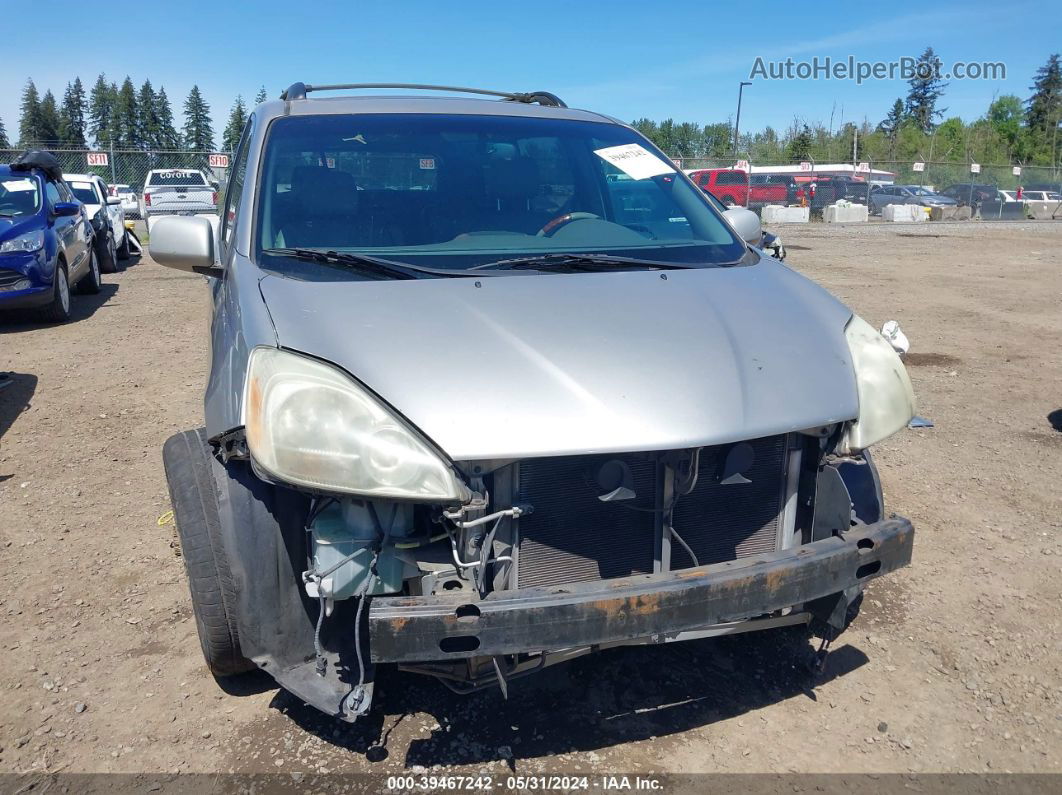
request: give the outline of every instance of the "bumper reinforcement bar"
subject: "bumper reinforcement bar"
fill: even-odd
[[[724,622],[752,618],[837,593],[907,565],[911,560],[914,530],[907,518],[895,517],[874,524],[855,527],[845,534],[796,547],[737,560],[669,572],[566,585],[497,591],[480,600],[457,594],[417,597],[376,597],[369,610],[370,651],[373,662],[414,662],[539,652],[671,634]]]

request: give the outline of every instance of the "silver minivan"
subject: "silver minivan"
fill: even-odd
[[[432,676],[461,692],[497,685],[506,693],[514,678],[587,652],[615,645],[662,643],[751,630],[795,629],[813,662],[854,616],[865,583],[910,562],[914,530],[906,519],[886,515],[869,447],[905,427],[915,410],[910,381],[899,357],[880,334],[827,292],[747,242],[760,240],[756,216],[720,212],[648,139],[616,119],[568,107],[554,95],[395,85],[295,85],[251,114],[235,155],[218,227],[202,217],[159,217],[152,230],[151,253],[156,263],[206,275],[213,298],[210,374],[205,393],[205,426],[170,437],[163,452],[203,653],[217,677],[263,668],[293,695],[349,722],[371,709],[375,666],[387,664]],[[365,88],[396,88],[398,96],[364,92]],[[822,638],[816,658],[808,633]]]

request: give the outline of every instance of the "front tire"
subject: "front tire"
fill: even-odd
[[[115,273],[118,269],[116,250],[114,241],[113,234],[108,231],[105,238],[96,248],[102,273]]]
[[[53,280],[53,297],[51,302],[39,312],[42,321],[53,323],[60,323],[67,322],[70,318],[70,290],[65,262],[59,260],[56,265]]]
[[[217,677],[234,676],[254,669],[255,665],[242,654],[236,620],[237,594],[227,555],[223,546],[217,494],[211,469],[211,460],[204,428],[172,435],[164,444],[163,459],[177,528],[188,577],[193,609],[203,654],[210,671]]]
[[[131,251],[129,243],[129,234],[128,230],[125,230],[122,240],[122,244],[117,250],[117,255],[120,260],[128,260],[131,256]]]
[[[88,273],[80,280],[77,286],[79,292],[83,294],[99,294],[102,282],[98,260],[95,250],[90,250],[89,254],[90,260]]]

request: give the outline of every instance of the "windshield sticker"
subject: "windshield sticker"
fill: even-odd
[[[36,185],[31,179],[18,179],[14,180],[6,180],[1,183],[5,190],[11,192],[36,190]]]
[[[638,180],[676,172],[674,165],[660,159],[638,144],[634,143],[595,150],[595,154],[615,166],[634,179]]]
[[[435,170],[435,162],[434,158],[420,158],[419,163],[419,168],[423,170]]]

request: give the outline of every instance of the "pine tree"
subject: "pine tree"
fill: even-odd
[[[59,131],[60,142],[63,146],[82,149],[87,147],[86,136],[86,98],[83,85],[78,76],[72,84],[68,83],[64,95],[60,112]]]
[[[10,142],[8,138],[5,126],[2,119],[0,119],[0,149],[7,149],[11,148]]]
[[[40,121],[39,142],[48,147],[56,147],[59,142],[59,131],[60,121],[57,103],[53,94],[49,89],[44,95],[40,104]]]
[[[261,104],[267,100],[267,94],[264,85],[259,88],[259,90],[255,97],[254,104],[256,106]]]
[[[810,158],[810,150],[813,143],[813,139],[811,131],[807,124],[803,124],[800,130],[793,135],[787,143],[785,152],[787,158],[791,161],[802,161]]]
[[[112,118],[113,142],[116,147],[127,148],[137,148],[141,147],[140,134],[140,123],[135,89],[128,75],[122,85],[115,93],[114,109]]]
[[[941,61],[931,47],[927,47],[916,63],[914,76],[908,81],[910,88],[906,101],[905,114],[921,131],[927,134],[932,132],[936,125],[936,120],[944,115],[946,108],[937,109],[936,105],[948,84],[940,77]]]
[[[247,119],[247,115],[246,108],[241,96],[237,96],[236,100],[232,108],[228,122],[222,136],[222,151],[234,152],[238,143]]]
[[[111,132],[113,111],[115,100],[111,87],[107,82],[104,75],[100,73],[90,93],[89,106],[89,120],[88,129],[98,148],[105,148],[109,145]]]
[[[160,87],[155,97],[155,114],[158,125],[158,144],[160,149],[178,149],[182,147],[180,137],[174,125],[172,109],[164,87]]]
[[[904,120],[904,104],[902,100],[897,98],[885,119],[879,123],[877,130],[884,134],[888,139],[893,140],[897,134],[901,125]]]
[[[154,150],[159,148],[160,142],[156,95],[149,79],[145,80],[137,93],[136,102],[138,113],[138,137],[139,145],[146,150]]]
[[[21,101],[21,111],[19,127],[19,138],[21,146],[29,146],[39,143],[41,139],[41,119],[40,98],[34,82],[30,78],[24,88]]]
[[[210,110],[197,85],[193,86],[184,104],[184,113],[185,117],[184,132],[185,144],[188,149],[195,151],[210,151],[213,147],[213,131],[209,114]]]
[[[1029,129],[1040,135],[1052,132],[1062,123],[1062,62],[1060,62],[1060,55],[1056,53],[1049,57],[1047,63],[1036,72],[1032,88],[1033,94],[1026,102],[1027,107],[1026,120]]]

